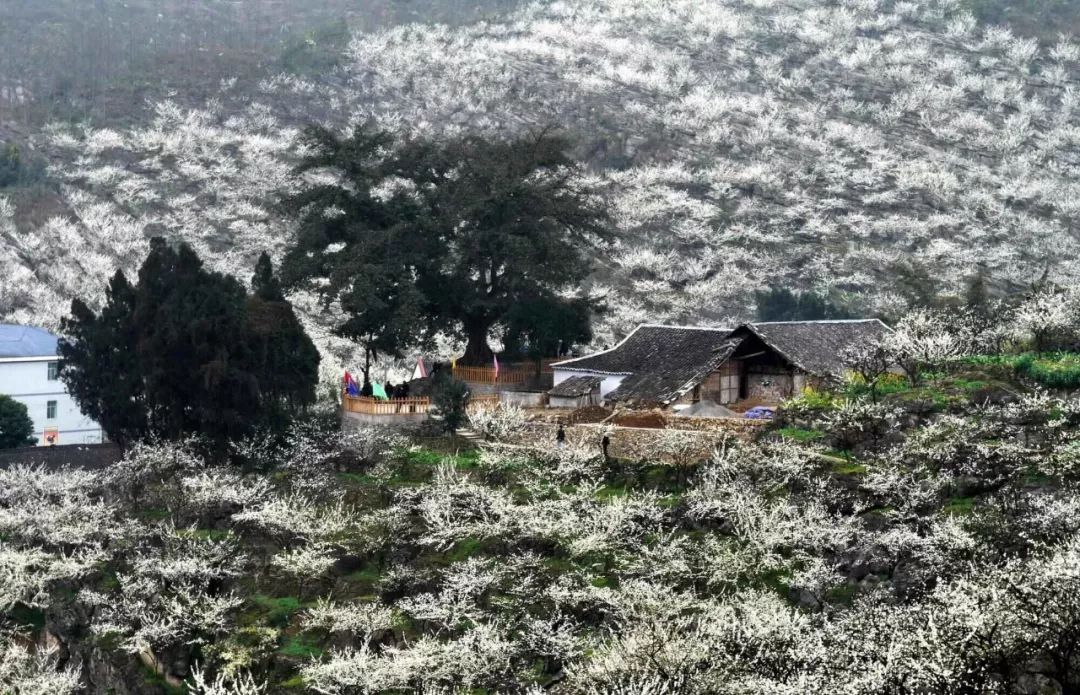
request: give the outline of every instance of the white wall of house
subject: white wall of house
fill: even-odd
[[[56,357],[35,357],[31,358],[0,358],[0,394],[5,394],[26,405],[35,427],[34,435],[41,446],[49,445],[45,433],[56,433],[56,444],[82,444],[101,443],[104,437],[100,426],[82,414],[62,382],[53,377],[56,371],[50,370],[50,364],[57,365]]]
[[[557,385],[566,379],[577,376],[592,376],[602,379],[600,387],[600,398],[602,399],[617,388],[625,377],[625,375],[614,375],[578,370],[573,371],[554,368],[553,373],[553,385]]]

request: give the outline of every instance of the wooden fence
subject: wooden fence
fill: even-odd
[[[426,397],[416,397],[386,400],[369,397],[356,397],[344,394],[342,404],[345,411],[359,414],[384,416],[429,414],[432,410],[431,399]],[[500,399],[498,394],[472,394],[469,400],[469,408],[491,407],[499,405]]]
[[[369,415],[406,415],[425,414],[430,412],[431,406],[430,399],[425,397],[406,398],[385,400],[368,397],[357,397],[345,395],[343,399],[343,409],[348,412]]]
[[[541,360],[538,372],[536,363],[519,363],[500,365],[497,376],[494,367],[479,367],[454,365],[453,370],[453,377],[465,382],[491,384],[522,384],[530,382],[539,374],[553,374],[551,364],[557,362],[560,358],[549,358]]]

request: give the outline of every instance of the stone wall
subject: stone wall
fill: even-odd
[[[121,460],[123,453],[117,444],[106,443],[104,444],[74,445],[61,445],[49,447],[28,447],[8,450],[0,452],[0,469],[4,469],[17,465],[36,465],[41,464],[50,469],[58,469],[66,466],[91,470],[98,470],[106,468]]]
[[[513,405],[524,408],[535,408],[544,407],[547,400],[547,394],[543,392],[501,391],[499,394],[501,403],[505,405]]]
[[[795,392],[794,378],[792,372],[782,368],[762,366],[754,366],[749,369],[746,376],[747,398],[751,401],[777,404],[792,397]]]
[[[425,413],[402,413],[390,415],[379,415],[365,414],[342,411],[342,427],[380,426],[387,427],[412,427],[427,420],[429,416]]]
[[[770,423],[766,420],[755,420],[739,418],[701,418],[678,416],[670,416],[667,421],[667,428],[675,429],[726,433],[744,439],[751,439]]]
[[[567,425],[565,429],[568,445],[600,451],[603,437],[609,436],[609,456],[633,460],[700,459],[708,458],[716,447],[725,439],[734,437],[746,441],[760,431],[762,424],[732,420],[707,420],[696,419],[700,429],[640,428],[601,424],[585,424]],[[556,443],[557,424],[550,422],[532,421],[513,443],[543,447],[553,447]]]

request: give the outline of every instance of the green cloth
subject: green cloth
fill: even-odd
[[[389,400],[388,396],[383,385],[378,383],[372,383],[372,393],[373,397],[384,400]]]

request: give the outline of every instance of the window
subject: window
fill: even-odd
[[[48,363],[48,372],[47,379],[50,381],[54,381],[58,380],[58,373],[59,363],[54,361]]]
[[[57,415],[57,401],[51,400],[47,402],[47,419],[56,419]]]

